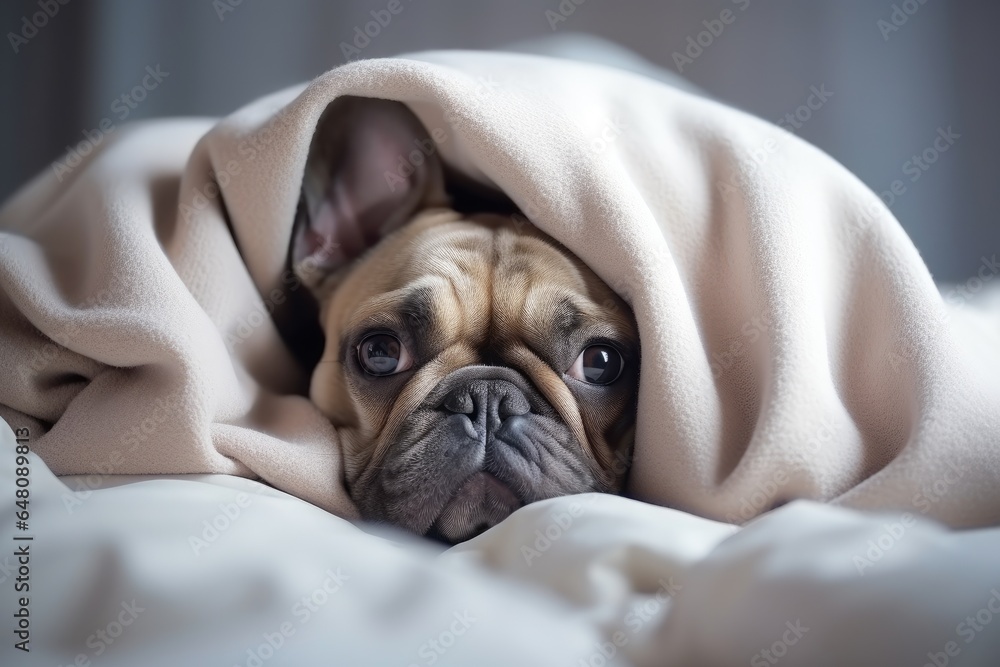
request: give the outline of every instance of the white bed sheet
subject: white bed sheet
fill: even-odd
[[[953,533],[917,517],[911,522],[898,515],[873,516],[803,501],[784,506],[741,529],[614,496],[592,495],[561,498],[528,506],[480,537],[445,552],[394,533],[371,534],[293,497],[250,480],[216,475],[159,478],[93,477],[57,478],[31,454],[29,530],[15,530],[14,434],[0,424],[0,497],[4,498],[0,534],[0,611],[5,619],[1,665],[242,665],[477,665],[882,665],[1000,665],[1000,529]],[[31,535],[29,593],[15,592],[18,577],[15,536]],[[30,654],[14,649],[18,597],[30,598]]]

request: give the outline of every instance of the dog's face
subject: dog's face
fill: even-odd
[[[591,491],[616,491],[622,485],[632,444],[639,359],[637,329],[630,310],[598,277],[562,246],[529,225],[498,215],[463,216],[443,208],[408,211],[406,225],[380,232],[358,257],[343,258],[318,270],[310,283],[320,302],[326,349],[312,377],[311,397],[339,429],[348,489],[366,519],[387,522],[457,543],[499,522],[521,505],[555,496]],[[321,243],[341,249],[335,235],[316,232],[319,207],[345,208],[344,202],[329,203],[329,190],[305,199],[308,218],[296,232],[299,247]],[[427,193],[401,193],[419,209]],[[426,173],[411,180],[413,189],[440,176]],[[354,229],[368,229],[363,220],[354,220]]]

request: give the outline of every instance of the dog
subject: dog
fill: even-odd
[[[407,106],[393,101],[345,97],[334,101],[321,117],[310,148],[288,262],[316,300],[325,341],[311,378],[310,398],[336,426],[342,451],[346,487],[365,520],[390,524],[452,544],[466,540],[497,524],[522,505],[552,497],[587,492],[619,492],[624,484],[633,445],[640,351],[636,322],[627,304],[566,248],[518,216],[489,211],[459,212],[450,206],[461,196],[446,187],[445,165],[433,150],[427,130]],[[406,178],[398,177],[402,156],[413,156]]]

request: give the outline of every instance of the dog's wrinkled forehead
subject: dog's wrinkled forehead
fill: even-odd
[[[380,268],[379,272],[359,270],[362,279],[338,291],[345,303],[332,305],[341,307],[339,328],[349,340],[353,335],[383,327],[407,329],[421,344],[442,346],[454,341],[477,349],[481,356],[503,356],[509,347],[526,345],[537,354],[544,351],[546,356],[558,356],[560,346],[570,347],[576,337],[606,338],[633,344],[634,331],[617,297],[602,283],[580,267],[577,260],[537,233],[525,233],[505,217],[486,215],[463,220],[450,213],[432,212],[417,218],[410,229],[399,238],[376,249],[363,261]]]

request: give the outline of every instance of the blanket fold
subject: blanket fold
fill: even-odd
[[[632,305],[639,325],[642,355],[637,436],[628,492],[636,498],[731,522],[745,521],[792,498],[813,498],[856,507],[914,511],[960,527],[1000,522],[1000,317],[970,318],[971,302],[946,306],[915,248],[880,199],[831,158],[785,131],[731,108],[626,72],[569,61],[501,53],[433,52],[346,64],[309,83],[259,100],[223,120],[154,121],[117,130],[68,173],[47,171],[23,188],[0,210],[0,360],[6,376],[0,391],[0,417],[38,433],[34,448],[57,474],[223,473],[256,477],[342,516],[356,516],[342,484],[336,431],[302,395],[309,379],[275,326],[273,316],[304,288],[287,269],[287,249],[309,143],[321,112],[340,95],[398,99],[417,113],[449,167],[510,197],[530,221],[571,249]],[[399,155],[399,174],[417,156]],[[976,355],[969,353],[969,331],[975,329]]]

